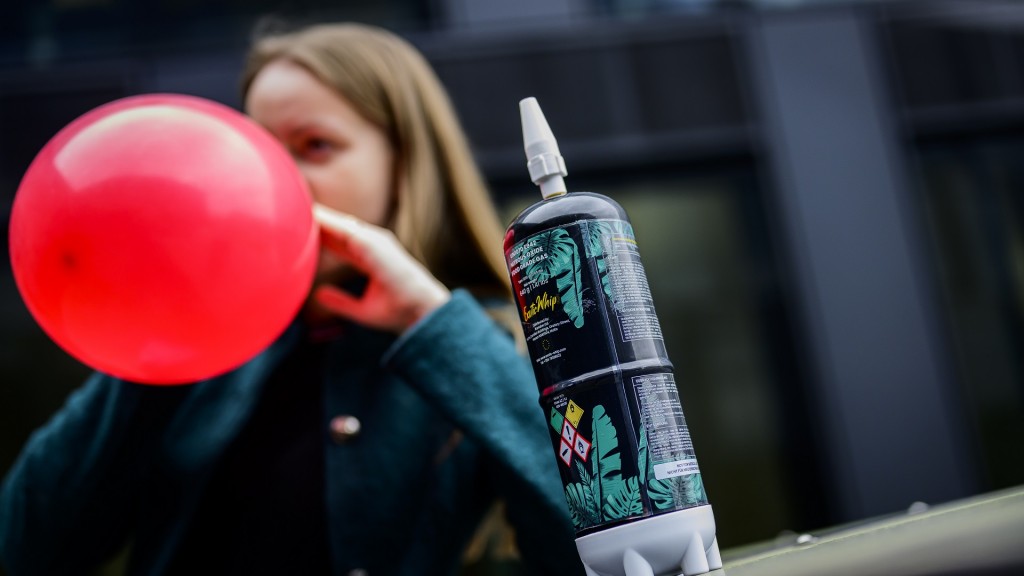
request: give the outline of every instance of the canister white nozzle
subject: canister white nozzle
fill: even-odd
[[[540,187],[544,198],[561,195],[567,191],[563,178],[567,173],[565,162],[559,151],[557,143],[536,99],[530,96],[520,101],[520,108],[524,145],[527,161],[527,165],[532,181]]]

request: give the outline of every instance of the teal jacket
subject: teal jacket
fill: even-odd
[[[496,499],[503,499],[524,560],[537,574],[583,574],[551,446],[529,363],[517,353],[513,343],[469,294],[457,289],[451,300],[400,338],[355,326],[330,346],[324,378],[324,427],[335,414],[355,415],[362,423],[362,433],[351,442],[324,444],[328,542],[334,575],[361,569],[371,575],[454,574],[463,551],[480,520]],[[83,574],[131,542],[128,573],[158,576],[173,557],[201,497],[214,464],[245,423],[271,371],[296,343],[296,330],[291,329],[262,354],[228,375],[184,387],[142,386],[95,374],[44,427],[33,434],[0,489],[0,559],[13,576]],[[463,440],[448,451],[454,430],[461,431]]]

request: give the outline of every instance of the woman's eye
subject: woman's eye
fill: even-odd
[[[332,148],[331,143],[324,139],[318,138],[308,138],[299,143],[298,150],[299,155],[306,159],[315,160],[324,157],[331,152]]]

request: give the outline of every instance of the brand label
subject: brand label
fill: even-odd
[[[535,234],[513,245],[506,256],[528,347],[542,389],[573,377],[606,367],[611,357],[622,363],[645,357],[666,359],[661,331],[631,225],[624,220],[583,220]]]

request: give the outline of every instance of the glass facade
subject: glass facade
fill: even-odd
[[[1024,460],[1020,456],[1020,443],[1024,434],[1024,358],[1019,352],[1024,349],[1024,139],[1014,138],[977,138],[959,142],[921,145],[917,151],[923,196],[935,264],[943,298],[946,326],[956,358],[964,406],[969,411],[977,436],[977,451],[984,471],[986,484],[992,488],[1006,488],[1024,482]]]
[[[1024,483],[1024,461],[1018,456],[1024,437],[1024,362],[1020,353],[1024,345],[1024,104],[1024,34],[1004,24],[1020,10],[1006,3],[965,4],[946,1],[920,13],[900,7],[890,10],[883,29],[896,104],[902,121],[917,213],[925,224],[934,287],[942,305],[941,323],[955,367],[960,400],[970,419],[973,445],[986,489],[1004,488]]]

